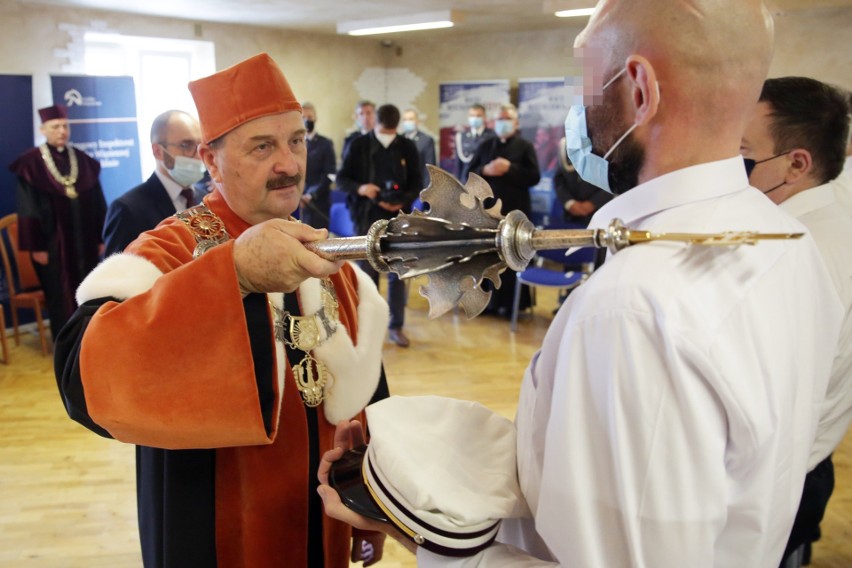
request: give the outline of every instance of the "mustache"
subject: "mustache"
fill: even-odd
[[[301,184],[302,178],[302,174],[297,174],[294,176],[283,175],[267,180],[266,185],[266,189],[275,189],[288,186]]]

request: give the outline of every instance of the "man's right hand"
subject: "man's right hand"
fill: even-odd
[[[362,196],[372,200],[376,198],[379,194],[381,190],[377,185],[370,183],[364,184],[358,187],[358,194]]]
[[[329,262],[305,248],[304,243],[327,239],[328,233],[326,229],[314,229],[304,224],[278,219],[273,219],[251,227],[236,239],[234,246],[234,261],[240,287],[243,293],[258,292],[294,292],[302,282],[310,277],[323,278],[338,271],[343,262]]]
[[[49,256],[47,251],[39,251],[37,252],[31,252],[31,257],[34,262],[40,265],[47,265],[49,261]]]

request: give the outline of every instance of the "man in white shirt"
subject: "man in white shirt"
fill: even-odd
[[[496,543],[473,557],[455,560],[417,548],[419,566],[726,567],[774,568],[780,561],[796,511],[809,453],[838,338],[842,310],[811,238],[763,242],[755,246],[706,247],[666,241],[633,246],[615,254],[563,303],[523,380],[516,420],[519,483],[533,518],[504,521]],[[584,107],[573,108],[566,125],[572,162],[583,177],[620,195],[597,211],[589,227],[602,229],[615,217],[636,229],[658,232],[755,231],[769,233],[801,233],[805,228],[749,185],[738,149],[746,122],[758,98],[772,55],[772,19],[759,0],[603,0],[574,45],[582,60]],[[327,512],[363,526],[378,527],[341,508],[333,489],[320,487]]]
[[[842,302],[845,319],[810,459],[799,511],[785,553],[792,565],[799,566],[798,554],[809,558],[810,542],[819,538],[819,525],[833,489],[834,479],[831,454],[843,438],[852,419],[852,275],[852,217],[837,199],[834,183],[843,170],[846,144],[849,134],[849,109],[846,95],[837,89],[814,79],[799,77],[767,79],[743,138],[741,150],[750,173],[751,183],[805,225],[818,246],[837,294]]]

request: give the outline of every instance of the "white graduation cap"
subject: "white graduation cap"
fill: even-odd
[[[414,542],[435,553],[451,556],[465,556],[477,553],[493,541],[503,518],[526,516],[528,512],[518,484],[516,460],[516,433],[514,424],[478,403],[434,396],[412,397],[395,396],[367,407],[370,444],[350,451],[334,465],[330,474],[330,485],[338,491],[345,505],[364,516],[393,524]]]

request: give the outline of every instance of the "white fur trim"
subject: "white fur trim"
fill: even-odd
[[[119,253],[109,257],[102,262],[85,278],[76,291],[76,298],[78,305],[97,298],[110,297],[125,300],[148,291],[163,273],[152,263],[143,257],[127,253]]]
[[[280,423],[280,417],[281,407],[284,397],[287,357],[283,342],[276,340],[274,341],[275,349],[275,355],[277,363],[278,403],[278,407],[279,425]],[[283,311],[283,302],[284,297],[283,293],[269,293],[267,296],[269,301]],[[277,325],[281,319],[276,311],[272,310],[273,325]]]
[[[330,339],[315,350],[316,357],[327,365],[335,380],[327,389],[327,398],[323,404],[326,420],[332,424],[350,419],[368,404],[378,386],[382,365],[382,353],[386,331],[390,321],[389,305],[379,293],[373,280],[356,265],[352,264],[358,283],[358,345],[354,346],[344,326],[340,325]]]

